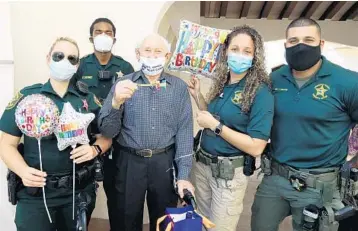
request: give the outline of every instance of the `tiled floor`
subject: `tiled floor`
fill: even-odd
[[[239,223],[237,229],[237,231],[250,231],[251,209],[251,205],[253,201],[255,192],[258,185],[261,179],[257,179],[255,175],[250,178],[250,180],[246,193],[244,201],[244,209],[242,214],[241,215]],[[90,224],[89,231],[109,231],[109,227],[108,222],[107,220],[99,219],[92,219]],[[292,230],[291,225],[290,219],[288,218],[281,224],[280,229],[280,231],[288,231]],[[143,231],[149,231],[147,224],[146,226],[145,224]]]

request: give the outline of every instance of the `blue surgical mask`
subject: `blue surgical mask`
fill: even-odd
[[[228,56],[228,63],[229,69],[235,73],[236,74],[240,74],[246,71],[252,66],[252,62],[253,58],[249,56],[233,53],[229,53]]]

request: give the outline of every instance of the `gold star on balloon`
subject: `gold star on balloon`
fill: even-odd
[[[119,72],[115,72],[117,73],[117,77],[120,78],[121,78],[125,75],[120,71]]]

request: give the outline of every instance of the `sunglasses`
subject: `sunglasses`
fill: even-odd
[[[62,52],[54,52],[52,55],[52,59],[54,62],[58,62],[64,59],[65,58],[65,54]],[[73,55],[69,55],[67,58],[69,62],[73,65],[77,65],[79,62],[79,58],[77,56]]]

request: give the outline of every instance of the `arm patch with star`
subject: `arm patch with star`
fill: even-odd
[[[14,108],[24,95],[19,91],[19,92],[16,93],[16,94],[9,103],[6,108],[6,110],[10,110]]]

